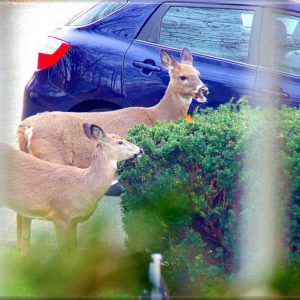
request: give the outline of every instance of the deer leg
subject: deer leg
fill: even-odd
[[[16,243],[17,249],[20,253],[21,249],[22,232],[22,215],[18,214],[16,214]]]
[[[64,257],[75,252],[77,244],[76,236],[77,224],[63,221],[56,221],[54,224],[56,233],[57,241],[60,249]]]
[[[22,227],[21,246],[20,248],[21,256],[26,256],[29,252],[30,248],[31,236],[31,219],[27,217],[23,216],[22,217]]]

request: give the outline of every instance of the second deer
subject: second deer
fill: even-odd
[[[76,248],[76,230],[77,224],[89,218],[96,208],[99,200],[107,191],[115,175],[117,168],[117,161],[125,160],[143,154],[143,150],[135,145],[114,134],[107,134],[98,126],[85,123],[83,131],[81,124],[81,129],[86,135],[85,143],[92,139],[96,144],[90,166],[86,169],[82,169],[72,166],[59,165],[41,160],[34,157],[5,144],[0,144],[0,159],[2,163],[2,175],[0,179],[0,193],[2,197],[1,202],[18,213],[26,217],[25,221],[30,222],[31,218],[45,219],[54,222],[58,242],[61,249],[65,254]],[[21,254],[26,254],[30,243],[25,243],[21,249]],[[24,233],[30,236],[30,232]]]

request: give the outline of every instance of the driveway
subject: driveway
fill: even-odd
[[[24,88],[36,68],[37,60],[37,51],[40,44],[45,37],[58,26],[66,21],[80,9],[88,4],[88,1],[48,2],[41,2],[29,3],[19,2],[18,4],[0,0],[0,93],[1,97],[0,104],[0,111],[1,115],[0,124],[0,142],[4,142],[16,146],[15,133],[17,126],[21,119],[22,101]],[[122,228],[120,207],[119,206],[120,199],[117,197],[104,197],[101,202],[97,210],[91,219],[81,225],[79,229],[79,244],[80,242],[80,237],[90,230],[97,230],[92,225],[93,217],[101,215],[108,216],[109,223],[107,227],[111,229],[107,233],[107,240],[122,246],[124,239],[124,234]],[[15,245],[15,214],[4,207],[0,207],[0,245]],[[42,231],[48,241],[54,239],[54,231],[51,224],[47,222],[34,220],[33,225],[33,242],[35,242],[35,236]]]

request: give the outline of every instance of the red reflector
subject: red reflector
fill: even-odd
[[[46,41],[42,46],[42,50],[39,51],[38,56],[38,69],[43,69],[48,68],[54,65],[58,60],[62,58],[65,53],[69,50],[70,46],[69,44],[63,41],[53,38],[49,37]]]

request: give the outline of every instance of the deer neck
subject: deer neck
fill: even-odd
[[[95,193],[100,195],[105,193],[107,189],[111,184],[115,176],[117,169],[117,161],[110,159],[103,148],[103,146],[98,144],[97,149],[93,155],[92,163],[86,171],[86,177],[88,185],[92,186]]]
[[[179,117],[184,116],[187,112],[191,103],[192,99],[183,97],[177,94],[170,84],[166,91],[164,96],[158,104],[151,108],[153,112],[153,118],[155,122],[161,120],[169,121],[178,119]]]

